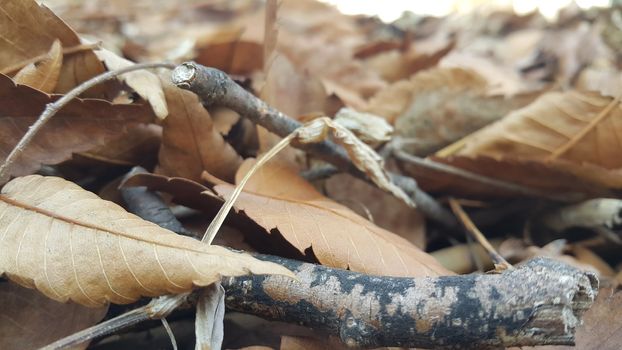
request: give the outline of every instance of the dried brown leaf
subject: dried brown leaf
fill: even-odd
[[[80,153],[81,156],[111,164],[129,166],[139,165],[151,168],[157,161],[157,154],[160,146],[162,135],[162,127],[152,124],[140,124],[136,126],[129,128],[126,134],[112,140],[101,146],[96,147],[86,152]]]
[[[74,99],[53,117],[35,137],[32,143],[26,148],[13,166],[11,175],[25,175],[37,170],[41,164],[56,164],[70,158],[72,153],[86,151],[124,134],[128,126],[152,120],[153,116],[150,110],[140,105],[116,105],[104,100],[88,99]],[[9,153],[49,103],[53,102],[60,96],[51,96],[24,85],[15,85],[11,79],[0,74],[0,161],[4,161]]]
[[[29,64],[22,69],[15,75],[14,80],[17,84],[27,85],[46,93],[51,93],[57,85],[63,60],[62,46],[59,40],[57,38],[52,45],[45,59],[36,64]]]
[[[311,185],[290,169],[279,165],[268,164],[259,170],[250,180],[234,205],[237,211],[242,211],[265,229],[267,234],[272,235],[275,228],[294,246],[304,255],[309,248],[321,263],[332,267],[347,268],[360,272],[397,276],[428,276],[450,274],[431,257],[404,239],[375,225],[359,216],[347,208],[323,196]],[[214,187],[216,192],[226,197],[230,195],[233,189],[231,185],[222,184]],[[237,175],[242,176],[252,163],[245,162]]]
[[[474,173],[544,191],[551,194],[562,194],[581,193],[604,196],[612,194],[606,188],[622,188],[622,179],[617,173],[586,164],[580,166],[561,160],[550,163],[518,158],[511,158],[498,159],[485,156],[470,157],[464,156],[452,156],[448,157],[433,157],[432,160],[460,168]],[[401,165],[406,173],[416,177],[420,187],[426,191],[473,198],[512,198],[518,195],[514,192],[509,192],[461,177],[447,173],[422,168],[403,162]]]
[[[407,81],[400,81],[385,89],[371,99],[367,112],[385,117],[391,123],[395,123],[396,134],[407,140],[411,140],[415,142],[405,144],[404,149],[412,154],[426,155],[447,145],[490,123],[499,119],[509,112],[530,102],[534,97],[528,96],[508,98],[489,96],[487,90],[489,86],[486,80],[473,71],[457,68],[436,68],[419,73]]]
[[[80,40],[77,34],[52,12],[47,7],[38,5],[34,0],[7,0],[0,3],[0,49],[0,68],[10,66],[37,56],[47,53],[55,40],[59,39],[63,47],[70,47],[80,45]],[[81,83],[105,71],[104,67],[95,55],[92,50],[86,50],[64,57],[59,79],[54,92],[64,93]]]
[[[81,305],[73,303],[60,303],[46,297],[37,291],[21,287],[11,282],[0,282],[0,309],[2,310],[0,326],[0,349],[21,349],[25,350],[38,349],[57,340],[93,325],[100,321],[106,314],[108,308],[87,308]],[[85,349],[89,343],[76,347],[76,349]]]
[[[21,285],[37,289],[54,300],[63,301],[71,300],[87,306],[101,306],[110,301],[116,303],[130,303],[142,296],[155,296],[189,291],[195,286],[206,286],[216,281],[222,276],[232,276],[254,273],[264,274],[275,273],[292,276],[291,272],[278,265],[259,261],[245,254],[235,253],[219,246],[208,246],[190,238],[178,235],[127,212],[120,206],[104,200],[72,183],[59,178],[33,175],[15,179],[4,186],[0,200],[0,229],[3,233],[0,242],[0,247],[4,253],[0,258],[0,272]]]
[[[503,119],[460,141],[461,146],[455,154],[465,156],[487,156],[497,158],[522,158],[546,162],[561,159],[580,165],[585,163],[594,165],[607,169],[619,169],[622,165],[622,159],[618,156],[622,150],[622,109],[617,99],[606,98],[595,93],[553,92],[545,94],[529,105],[511,113]]]
[[[201,173],[205,170],[224,180],[232,181],[242,160],[236,152],[215,129],[209,113],[205,109],[196,95],[191,92],[177,88],[168,82],[164,82],[164,89],[169,110],[169,116],[163,121],[163,131],[162,144],[159,155],[159,171],[165,175],[185,177],[197,181],[201,180]]]

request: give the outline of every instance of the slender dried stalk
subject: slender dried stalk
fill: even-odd
[[[501,270],[512,269],[512,265],[508,262],[497,252],[484,235],[477,227],[463,209],[459,202],[453,198],[449,199],[450,206],[455,214],[456,214],[468,232],[487,252],[494,264],[496,268]]]

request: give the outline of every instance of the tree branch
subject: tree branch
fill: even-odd
[[[225,73],[217,69],[206,67],[189,61],[175,68],[171,77],[174,84],[181,88],[189,90],[197,94],[202,100],[204,104],[222,106],[232,109],[253,122],[284,138],[303,124],[273,108],[238,85]],[[433,198],[418,187],[413,179],[399,174],[391,173],[392,180],[408,194],[426,216],[447,227],[455,230],[460,228],[456,218],[444,207]],[[320,143],[305,145],[295,144],[296,147],[303,149],[332,164],[341,170],[368,181],[367,176],[357,169],[351,161],[343,148],[330,141],[325,141]]]
[[[269,319],[294,323],[310,327],[317,331],[339,336],[345,344],[366,347],[396,346],[409,347],[449,347],[478,348],[500,346],[519,346],[553,344],[573,344],[575,330],[583,313],[592,305],[599,284],[595,276],[553,260],[537,259],[500,274],[449,276],[430,278],[405,278],[374,276],[266,255],[256,254],[257,258],[282,264],[297,274],[299,282],[277,276],[251,276],[228,278],[222,282],[227,294],[225,301],[228,308]],[[131,198],[136,201],[157,201],[157,195]],[[162,208],[152,213],[169,210],[164,201],[148,205]]]

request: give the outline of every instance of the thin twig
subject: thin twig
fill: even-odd
[[[7,179],[10,175],[11,166],[15,162],[26,147],[43,126],[63,107],[69,102],[90,88],[101,83],[114,78],[122,74],[137,70],[152,68],[167,68],[172,69],[175,65],[168,63],[143,63],[107,72],[94,77],[80,84],[59,99],[53,103],[47,105],[45,109],[35,122],[28,130],[7,157],[5,161],[0,167],[0,181]]]
[[[212,105],[223,106],[231,109],[255,123],[282,137],[289,135],[302,124],[298,121],[273,108],[238,85],[226,74],[218,69],[206,67],[192,62],[188,62],[176,67],[172,74],[172,80],[174,84],[181,88],[192,91],[198,95],[206,105]],[[409,195],[422,213],[431,219],[451,229],[458,229],[459,225],[454,216],[444,207],[428,194],[421,190],[413,179],[399,174],[390,173],[393,182]],[[370,179],[353,164],[345,150],[330,140],[308,145],[294,144],[295,147],[301,148],[334,165],[342,171],[347,172],[357,177],[370,181]]]
[[[410,154],[396,147],[392,153],[395,158],[422,168],[429,169],[441,173],[450,174],[456,176],[494,188],[530,197],[541,198],[545,198],[557,201],[568,202],[572,202],[576,200],[574,196],[551,194],[535,189],[509,182],[489,177],[456,167],[431,160],[418,157]]]
[[[465,212],[459,202],[453,198],[449,199],[450,206],[453,211],[460,220],[466,229],[479,244],[486,250],[497,269],[506,270],[514,267],[509,263],[499,254]]]
[[[40,349],[41,350],[58,350],[72,348],[79,344],[104,336],[148,320],[162,319],[167,316],[178,307],[186,303],[191,293],[184,293],[177,295],[167,295],[152,299],[150,303],[88,328],[56,341]]]
[[[16,63],[7,67],[3,68],[0,72],[2,74],[8,75],[13,72],[17,71],[30,64],[39,62],[45,59],[49,55],[46,53]],[[101,41],[96,43],[82,44],[66,48],[62,50],[62,55],[68,55],[83,51],[97,49],[101,47]]]

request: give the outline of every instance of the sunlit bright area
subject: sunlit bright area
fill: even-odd
[[[572,0],[476,0],[445,0],[423,1],[385,0],[321,0],[327,3],[333,4],[342,12],[346,14],[359,15],[377,16],[384,21],[389,22],[399,18],[404,11],[410,11],[417,14],[436,16],[444,16],[450,13],[463,13],[480,7],[493,8],[512,8],[517,14],[523,14],[538,10],[545,17],[551,20],[555,18],[559,10],[571,4]],[[575,0],[574,2],[582,9],[593,7],[605,7],[610,6],[612,0]]]

